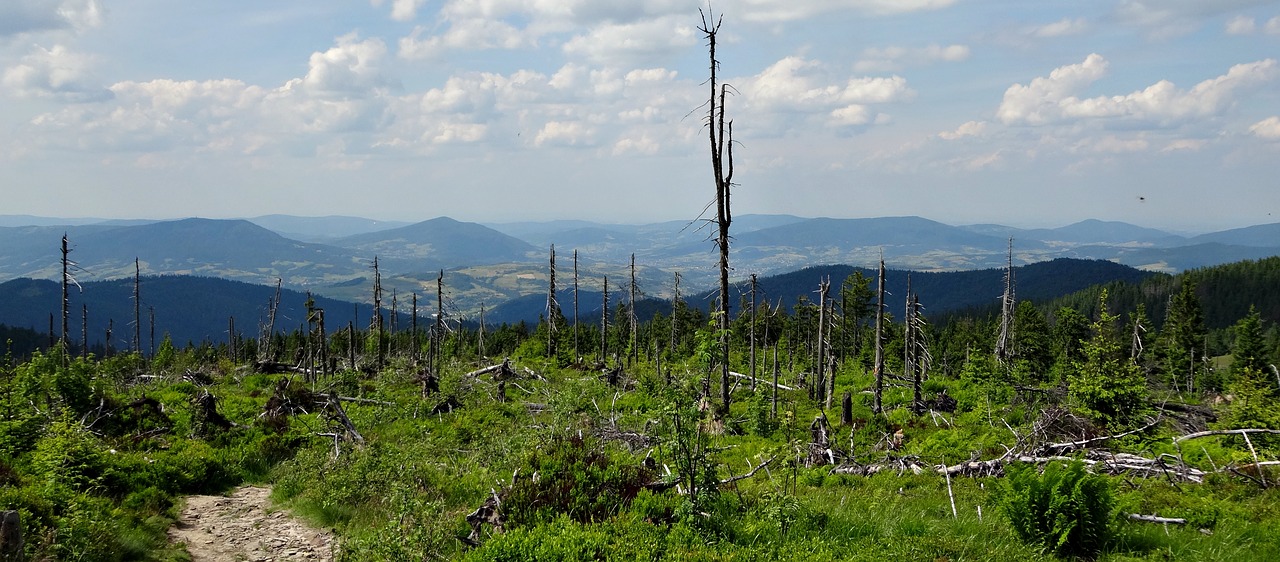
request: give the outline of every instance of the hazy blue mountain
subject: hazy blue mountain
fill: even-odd
[[[944,272],[914,272],[888,269],[886,276],[887,308],[896,314],[904,308],[908,276],[928,315],[938,315],[954,311],[986,306],[998,300],[1003,290],[1004,269],[986,269],[970,271]],[[1062,258],[1013,268],[1019,300],[1044,302],[1096,285],[1116,281],[1137,282],[1156,274],[1107,261]],[[777,303],[780,299],[789,310],[800,296],[816,300],[816,290],[821,278],[831,278],[831,297],[838,298],[840,283],[856,271],[861,271],[874,287],[876,270],[845,265],[825,265],[810,267],[778,275],[759,277],[757,281],[757,300]],[[529,295],[508,301],[493,309],[485,317],[494,322],[536,322],[546,309],[546,293]],[[580,322],[599,323],[601,293],[580,292]],[[690,306],[706,310],[719,294],[715,288],[688,292],[685,300]],[[654,312],[669,313],[669,299],[646,299],[646,305],[636,307],[642,319],[648,319]],[[736,295],[749,295],[750,284],[736,281],[730,291]],[[565,303],[571,302],[572,294],[566,291],[558,296],[563,310],[567,310]],[[611,294],[611,302],[616,304],[625,293]],[[735,298],[734,309],[739,304]]]
[[[919,217],[887,217],[889,218],[849,219],[815,218],[738,235],[738,246],[838,247],[847,248],[874,246],[915,248],[926,248],[934,250],[971,247],[986,250],[1007,250],[1007,240],[1000,237],[974,233],[962,229]]]
[[[1216,243],[1239,246],[1274,248],[1280,247],[1280,223],[1273,223],[1204,234],[1191,238],[1187,243],[1192,244]]]
[[[83,281],[134,276],[135,257],[146,274],[195,274],[271,284],[280,277],[290,284],[333,276],[346,277],[361,269],[364,256],[345,249],[291,240],[244,220],[218,220],[193,218],[134,226],[112,227],[91,225],[67,230],[72,252],[69,257],[78,264],[73,273]],[[21,245],[5,246],[15,250],[13,254],[0,254],[0,269],[4,278],[29,277],[57,279],[60,275],[60,241],[63,231],[57,227],[32,227],[18,232],[0,232],[0,239],[10,235]]]
[[[107,220],[99,218],[62,218],[44,217],[28,215],[0,215],[0,227],[54,226],[77,226],[101,223]]]
[[[1169,272],[1176,272],[1231,263],[1246,260],[1256,260],[1280,255],[1280,240],[1276,240],[1273,247],[1256,247],[1215,243],[1204,243],[1171,248],[1135,248],[1123,250],[1117,253],[1114,248],[1096,247],[1082,247],[1074,250],[1080,255],[1096,254],[1114,256],[1108,258],[1121,263],[1145,269]]]
[[[463,222],[446,217],[439,217],[433,219],[397,228],[346,237],[333,241],[335,245],[358,250],[363,253],[406,259],[424,260],[433,267],[488,264],[531,259],[529,254],[539,251],[533,246],[518,239],[477,223]]]
[[[1014,239],[1015,248],[1027,241],[1081,244],[1124,244],[1171,245],[1185,242],[1185,238],[1160,230],[1142,227],[1123,222],[1089,219],[1058,228],[1036,228],[1028,229],[1011,227],[997,224],[985,224],[965,225],[958,228],[976,233]]]
[[[406,226],[411,223],[396,221],[382,221],[350,216],[340,216],[306,217],[274,214],[255,217],[247,220],[289,238],[303,241],[326,242],[339,238],[391,229]]]
[[[275,293],[275,286],[258,285],[209,277],[168,275],[142,278],[140,284],[143,349],[150,350],[150,315],[154,312],[157,345],[167,332],[177,345],[202,342],[225,343],[231,317],[235,318],[236,332],[247,338],[256,338],[269,317],[269,304]],[[72,289],[70,296],[70,339],[81,342],[83,309],[88,306],[89,345],[104,344],[109,320],[113,327],[112,348],[119,350],[128,348],[134,333],[133,279],[85,282],[80,290]],[[0,283],[0,308],[0,324],[47,333],[50,314],[54,316],[55,331],[61,330],[60,285],[53,281],[23,278]],[[333,335],[353,322],[361,329],[367,328],[372,314],[372,305],[345,302],[314,295],[315,307],[325,309],[326,330]],[[276,331],[288,332],[305,325],[307,296],[304,292],[282,289],[276,320]],[[407,315],[401,315],[401,325],[407,325]]]

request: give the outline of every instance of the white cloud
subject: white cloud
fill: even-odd
[[[1274,59],[1235,65],[1224,75],[1203,81],[1188,90],[1180,90],[1172,82],[1162,80],[1142,90],[1123,95],[1103,96],[1081,99],[1074,95],[1106,74],[1108,63],[1101,55],[1091,54],[1082,63],[1060,67],[1051,72],[1049,76],[1036,78],[1028,85],[1015,84],[1008,89],[996,114],[1005,124],[1040,125],[1078,119],[1122,119],[1164,126],[1187,120],[1217,115],[1233,105],[1238,97],[1275,78],[1280,72]]]
[[[1087,21],[1083,18],[1065,18],[1056,22],[1030,28],[1027,34],[1038,38],[1053,38],[1077,35],[1082,33],[1087,30],[1089,26]]]
[[[1256,32],[1256,24],[1254,18],[1241,15],[1229,19],[1225,26],[1225,33],[1232,35],[1248,35]]]
[[[1161,151],[1166,153],[1184,151],[1193,152],[1201,149],[1209,143],[1205,140],[1201,139],[1177,139],[1168,143]]]
[[[724,13],[736,14],[744,20],[763,22],[780,22],[807,19],[831,12],[852,10],[872,15],[886,15],[940,9],[955,4],[954,0],[730,0],[723,9]]]
[[[100,101],[111,97],[112,93],[99,85],[91,76],[92,56],[74,52],[62,45],[56,45],[50,49],[36,47],[34,52],[22,58],[21,62],[4,70],[2,84],[20,97],[45,97],[75,102]]]
[[[1280,35],[1280,16],[1276,16],[1268,20],[1263,28],[1266,33],[1273,35]]]
[[[1260,138],[1268,140],[1280,140],[1280,117],[1276,116],[1272,116],[1252,125],[1249,129],[1249,132]]]
[[[391,82],[383,75],[380,65],[387,51],[384,43],[379,38],[371,38],[360,41],[354,32],[337,38],[337,44],[324,52],[315,52],[310,56],[308,73],[302,79],[291,81],[290,86],[297,84],[311,92],[326,94],[347,95],[363,95],[374,89],[388,86]]]
[[[473,18],[457,21],[444,33],[423,38],[424,27],[417,25],[409,36],[401,38],[398,42],[398,56],[411,60],[441,57],[446,51],[463,49],[472,50],[503,49],[508,50],[531,46],[534,41],[525,33],[504,21]]]
[[[1027,85],[1015,84],[1006,90],[1003,101],[997,111],[997,116],[1007,124],[1018,123],[1036,125],[1057,119],[1061,113],[1060,102],[1069,96],[1071,92],[1079,90],[1103,76],[1107,72],[1108,62],[1100,55],[1090,53],[1082,63],[1060,67],[1052,71],[1048,77],[1037,77]]]
[[[935,45],[918,48],[892,47],[882,48],[871,48],[864,50],[861,57],[855,64],[854,69],[860,72],[885,71],[897,70],[905,64],[926,64],[936,62],[960,62],[968,59],[970,55],[969,46],[954,44],[945,46]]]
[[[1165,38],[1183,35],[1194,31],[1213,18],[1245,8],[1270,4],[1274,0],[1217,0],[1213,1],[1193,0],[1122,0],[1117,9],[1117,14],[1121,20],[1146,28],[1153,37]]]
[[[638,61],[646,61],[683,54],[699,44],[701,37],[687,16],[672,16],[649,20],[618,24],[608,23],[592,27],[587,33],[576,35],[563,44],[565,54],[582,57],[600,64],[628,64]]]
[[[98,0],[4,0],[0,5],[0,37],[13,36],[28,33],[68,29],[79,30],[100,26],[102,22],[102,9]]]
[[[391,16],[393,20],[400,21],[411,21],[416,18],[417,11],[422,5],[426,3],[426,0],[393,0]]]
[[[970,121],[960,125],[955,131],[945,131],[938,134],[939,137],[945,140],[955,140],[966,137],[973,137],[980,136],[986,131],[988,126],[985,121]]]
[[[534,141],[535,146],[557,145],[562,146],[574,146],[591,144],[594,130],[581,122],[575,121],[570,122],[558,121],[550,121],[545,124],[537,134]]]

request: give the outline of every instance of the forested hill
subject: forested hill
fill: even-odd
[[[208,277],[182,276],[141,277],[141,334],[144,350],[150,347],[150,316],[154,312],[157,344],[168,333],[177,346],[203,342],[226,342],[231,318],[235,318],[236,332],[245,338],[256,338],[269,316],[269,304],[275,295],[275,287]],[[77,344],[82,341],[82,316],[87,305],[89,342],[90,347],[105,345],[106,330],[110,322],[113,330],[111,344],[114,349],[128,349],[134,333],[133,278],[91,282],[70,288],[70,339]],[[53,281],[23,278],[0,283],[0,324],[47,334],[52,314],[55,332],[61,330],[60,285]],[[314,306],[325,310],[326,330],[333,335],[354,321],[358,329],[367,329],[372,311],[371,305],[352,303],[314,296]],[[276,331],[291,332],[306,324],[306,293],[283,289],[276,317]],[[400,318],[408,327],[407,303],[401,303]],[[384,315],[390,323],[390,300],[388,296]]]
[[[886,304],[888,311],[896,313],[905,307],[907,277],[929,316],[994,305],[1003,292],[1005,269],[988,269],[972,271],[938,272],[917,272],[890,270],[886,272]],[[1134,283],[1160,275],[1107,261],[1062,258],[1013,268],[1018,298],[1046,302],[1096,285],[1120,281]],[[776,306],[779,301],[790,311],[801,297],[816,303],[818,283],[823,279],[831,279],[830,298],[839,299],[842,282],[857,272],[863,275],[871,290],[875,290],[877,270],[843,265],[825,265],[757,279],[757,303],[762,305],[767,301]],[[509,301],[493,309],[487,316],[490,322],[535,322],[546,310],[546,295],[530,295]],[[580,293],[580,317],[599,319],[601,299],[600,292],[585,292]],[[691,307],[707,310],[715,300],[719,290],[699,290],[695,293],[686,288],[685,302]],[[666,300],[646,299],[636,306],[641,320],[647,320],[655,313],[669,313],[670,305]],[[735,309],[750,296],[750,282],[735,283],[731,289],[735,296],[731,304]],[[611,303],[626,303],[629,296],[621,285],[610,298]],[[559,296],[562,309],[568,312],[573,293],[563,290]],[[641,287],[642,292],[653,288]]]
[[[1271,257],[1191,270],[1175,276],[1160,275],[1147,278],[1140,282],[1126,281],[1092,287],[1063,297],[1048,304],[1053,308],[1069,306],[1091,318],[1096,313],[1100,292],[1105,289],[1108,293],[1108,307],[1111,312],[1126,315],[1135,310],[1140,303],[1145,307],[1147,317],[1158,327],[1162,324],[1170,297],[1179,291],[1184,283],[1193,283],[1203,311],[1206,328],[1219,329],[1230,327],[1247,315],[1251,306],[1255,307],[1263,321],[1272,326],[1280,322],[1280,257]]]

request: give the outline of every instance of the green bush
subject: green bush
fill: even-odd
[[[1051,463],[1040,475],[1034,466],[1009,466],[1001,506],[1019,537],[1026,543],[1061,556],[1091,556],[1100,552],[1109,542],[1112,532],[1111,526],[1114,501],[1109,485],[1103,477],[1087,472],[1082,461],[1076,460],[1069,464]]]

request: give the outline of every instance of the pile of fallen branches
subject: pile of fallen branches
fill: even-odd
[[[810,430],[813,437],[805,463],[809,466],[832,465],[829,473],[867,476],[886,471],[900,474],[934,472],[945,476],[986,477],[1002,477],[1009,463],[1047,464],[1052,462],[1081,460],[1097,473],[1145,478],[1165,478],[1171,481],[1201,483],[1208,474],[1219,473],[1232,474],[1252,481],[1263,487],[1269,486],[1264,467],[1280,466],[1280,461],[1262,461],[1248,436],[1255,434],[1280,434],[1280,430],[1262,429],[1243,429],[1203,431],[1171,438],[1179,454],[1164,454],[1154,457],[1112,451],[1104,447],[1107,442],[1134,435],[1147,433],[1162,423],[1163,418],[1156,418],[1140,428],[1117,434],[1098,435],[1093,426],[1086,421],[1062,410],[1047,410],[1045,416],[1035,422],[1030,435],[1014,433],[1017,443],[1014,447],[1006,447],[1006,453],[995,459],[980,460],[976,454],[967,461],[953,465],[927,465],[917,456],[888,453],[880,460],[864,464],[847,457],[838,464],[839,452],[830,446],[829,433],[823,418],[816,419]],[[1253,457],[1252,463],[1215,467],[1209,471],[1187,464],[1181,453],[1181,442],[1204,437],[1238,435],[1243,439]],[[1044,442],[1043,437],[1052,433],[1075,434],[1079,439],[1059,442]]]

